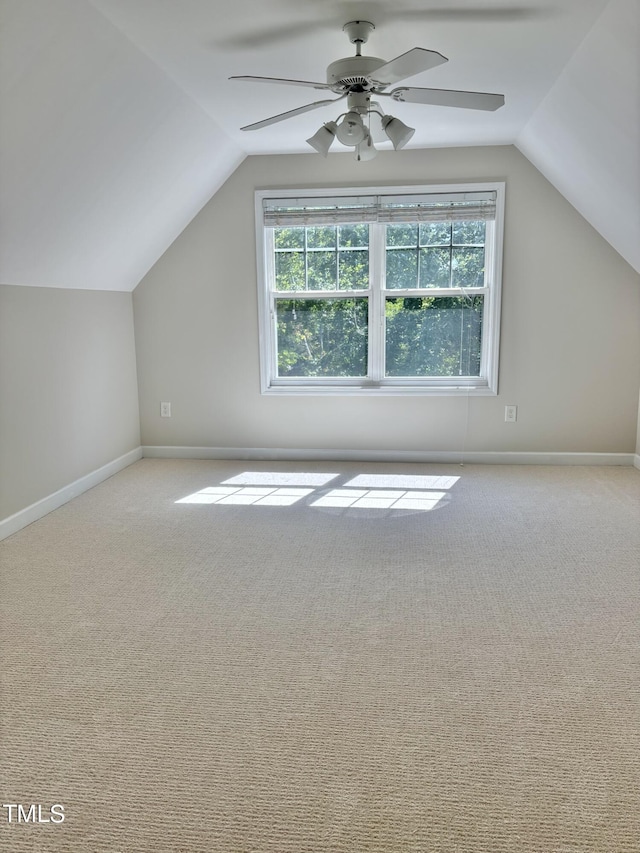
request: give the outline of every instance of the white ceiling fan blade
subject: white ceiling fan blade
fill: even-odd
[[[240,128],[242,131],[255,130],[268,126],[304,113],[326,105],[334,103],[342,99],[341,97],[336,99],[332,99],[317,101],[277,115],[272,116],[268,118]]]
[[[448,61],[446,57],[435,51],[416,47],[399,56],[376,69],[370,76],[378,85],[385,86],[430,69]]]
[[[324,90],[331,90],[330,84],[308,81],[304,81],[282,78],[278,78],[255,76],[243,75],[241,76],[232,76],[228,78],[231,80],[239,80],[253,82],[270,83],[301,86]]]
[[[471,109],[493,111],[504,105],[505,101],[504,95],[498,94],[426,88],[403,87],[394,90],[389,93],[378,93],[388,95],[397,101],[403,102]]]
[[[551,11],[543,7],[538,8],[530,5],[526,7],[501,7],[472,9],[466,6],[460,7],[449,6],[419,10],[394,10],[393,15],[394,19],[422,21],[446,21],[474,23],[498,23],[514,21],[524,21],[548,16]]]
[[[362,16],[374,19],[379,28],[385,24],[400,21],[424,23],[444,21],[487,24],[516,22],[548,18],[556,13],[550,5],[503,6],[490,8],[471,8],[467,5],[455,6],[448,4],[426,9],[403,9],[400,4],[371,0],[353,5],[353,0],[345,2],[335,3],[333,12],[313,20],[308,19],[287,25],[283,24],[250,32],[245,29],[237,35],[226,33],[214,43],[218,50],[242,49],[259,50],[269,46],[279,45],[305,38],[312,32],[337,28],[346,20],[357,19]],[[302,6],[302,0],[289,0],[296,10]],[[316,6],[319,0],[309,0],[308,6]]]
[[[250,32],[247,31],[246,24],[241,33],[235,36],[227,33],[214,43],[218,49],[225,50],[241,49],[260,50],[266,47],[278,46],[288,42],[293,42],[308,37],[309,33],[325,29],[334,29],[341,25],[341,15],[335,22],[326,17],[316,20],[305,20],[287,25],[281,22],[277,26],[269,27],[261,27]],[[299,0],[294,5],[298,6]]]

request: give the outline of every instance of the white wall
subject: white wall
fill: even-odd
[[[140,446],[131,294],[1,285],[0,290],[0,520],[11,515]]]
[[[408,450],[426,450],[634,452],[636,444],[636,425],[640,376],[640,277],[513,146],[491,148],[423,150],[381,153],[373,162],[355,164],[350,155],[331,154],[326,161],[316,155],[250,156],[175,242],[133,292],[143,445]],[[471,398],[431,397],[262,397],[259,387],[254,206],[255,188],[443,182],[475,179],[506,180],[507,188],[500,382],[500,396]],[[504,424],[504,404],[519,405],[517,424]],[[159,401],[172,402],[173,418],[159,418]]]
[[[637,430],[636,451],[636,455],[640,458],[640,399],[639,397],[638,417]]]
[[[640,114],[640,5],[637,0],[611,0],[595,24],[517,139],[517,146],[636,270],[640,272],[640,153],[639,148]]]
[[[130,291],[245,156],[205,111],[86,0],[4,0],[0,5],[0,115],[0,281],[7,284]]]

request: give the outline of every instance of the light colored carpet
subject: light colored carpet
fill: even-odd
[[[0,842],[12,851],[255,853],[638,853],[640,849],[640,471],[624,468],[262,463],[143,460],[1,544],[1,803],[64,804],[63,824],[7,824],[7,809],[0,810]],[[317,486],[282,477],[283,472],[337,475]],[[381,489],[408,503],[387,509],[370,505]],[[432,478],[425,480],[370,480],[373,475]],[[175,502],[208,488],[207,497]]]

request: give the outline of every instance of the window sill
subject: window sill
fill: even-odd
[[[262,394],[267,395],[290,396],[464,396],[497,396],[497,391],[485,385],[472,386],[440,385],[319,385],[272,385],[262,389]]]

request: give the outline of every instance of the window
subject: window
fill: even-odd
[[[434,187],[331,191],[257,192],[256,199],[262,390],[267,393],[469,394],[497,393],[502,231],[504,184],[477,184]]]

